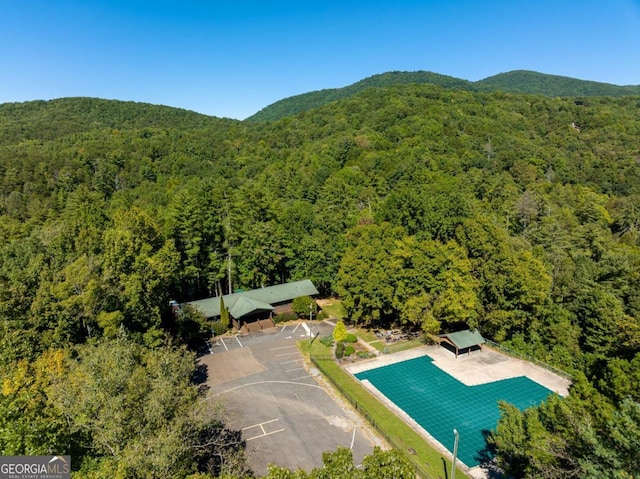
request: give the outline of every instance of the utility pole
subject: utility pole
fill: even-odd
[[[224,195],[225,201],[225,214],[226,212],[225,230],[227,253],[227,263],[228,285],[228,294],[233,294],[232,283],[232,275],[231,277],[232,269],[231,240],[231,225],[228,199],[225,191]]]
[[[231,253],[229,249],[228,251],[228,294],[232,294],[233,292],[232,287],[231,268],[232,263],[231,262]]]
[[[458,448],[459,436],[459,432],[454,427],[453,431],[454,435],[454,443],[453,458],[451,470],[451,479],[455,479],[456,468],[456,464]]]

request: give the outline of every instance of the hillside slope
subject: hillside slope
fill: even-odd
[[[476,82],[469,81],[426,71],[408,72],[391,72],[372,76],[351,85],[341,88],[319,90],[282,99],[266,107],[244,121],[271,121],[290,116],[319,107],[333,101],[347,98],[369,88],[376,88],[407,84],[433,84],[449,89],[485,92],[501,91],[511,93],[537,94],[552,97],[597,96],[619,97],[624,96],[640,95],[640,86],[621,86],[540,73],[531,71],[519,70],[492,76]]]
[[[127,458],[126,477],[195,477],[220,450],[178,447],[194,436],[213,443],[221,423],[187,423],[202,402],[188,384],[195,357],[182,354],[182,346],[200,348],[210,337],[213,324],[191,311],[173,315],[169,300],[187,301],[239,289],[252,289],[309,277],[323,294],[340,296],[348,322],[357,326],[387,329],[401,327],[436,334],[463,329],[478,329],[485,338],[574,374],[575,385],[568,398],[551,396],[548,403],[523,413],[505,406],[498,426],[491,434],[498,464],[512,477],[640,477],[637,446],[640,442],[640,194],[638,97],[553,98],[541,95],[458,91],[435,85],[413,84],[369,89],[296,116],[272,122],[232,122],[146,105],[99,101],[76,99],[3,106],[0,131],[14,131],[17,140],[0,145],[0,370],[4,379],[0,405],[0,453],[71,450],[86,477],[112,477],[122,457]],[[123,456],[115,457],[102,441],[105,431]],[[105,383],[119,399],[104,404]],[[165,127],[172,114],[177,123]]]
[[[445,88],[462,90],[471,89],[471,83],[465,80],[459,79],[453,77],[425,71],[415,72],[389,72],[372,76],[345,87],[332,89],[325,89],[297,95],[280,100],[268,106],[245,120],[248,121],[269,121],[279,119],[322,106],[330,102],[348,98],[368,88],[377,88],[407,84],[432,84],[441,86]]]
[[[523,70],[517,70],[489,77],[474,83],[474,87],[479,91],[493,92],[498,90],[513,93],[519,93],[538,94],[555,97],[588,96],[603,96],[616,97],[636,95],[640,95],[640,86],[621,86],[605,83],[582,80],[561,76],[545,74]]]
[[[234,120],[225,120],[178,108],[144,103],[81,97],[74,97],[43,101],[36,101],[0,104],[0,144],[33,139],[48,140],[68,135],[102,128],[123,129],[155,127],[187,129],[211,127],[217,124],[232,122]]]

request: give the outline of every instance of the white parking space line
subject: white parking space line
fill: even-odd
[[[258,434],[254,436],[250,437],[246,439],[247,442],[255,439],[263,437],[280,432],[286,430],[283,428],[276,430],[268,432],[265,430],[264,425],[272,423],[279,420],[274,418],[273,420],[267,421],[243,428],[242,431],[245,431],[258,428]]]
[[[236,340],[242,349],[243,346],[238,337],[236,336],[234,336]]]
[[[300,324],[299,322],[293,330],[291,334],[294,334],[300,325]]]
[[[285,346],[273,348],[270,348],[271,351],[275,351],[283,349],[290,349],[294,348],[296,349],[298,348],[294,345],[290,346]]]
[[[221,337],[220,339],[219,339],[222,344],[224,347],[227,352],[229,350],[224,341]]]
[[[353,432],[352,439],[351,443],[350,448],[352,451],[354,446],[356,434],[356,428],[354,427]]]
[[[305,334],[301,334],[301,337],[307,337],[311,338],[313,334],[312,333],[312,329],[304,323],[302,323],[302,325],[305,331]]]
[[[273,431],[256,436],[249,438],[246,439],[247,443],[249,441],[263,437],[281,432],[285,430],[286,429],[278,429],[280,430]]]
[[[276,380],[278,381],[260,381],[244,384],[237,386],[233,387],[229,389],[212,394],[201,400],[204,401],[208,401],[214,398],[242,388],[249,387],[257,385],[266,384],[281,384],[300,385],[319,389],[323,391],[323,387],[317,384],[307,384],[289,381]]]
[[[294,363],[298,362],[303,361],[303,358],[300,358],[295,360],[282,362],[280,364],[282,365]]]
[[[306,369],[304,367],[300,367],[298,368],[291,369],[284,371],[286,372],[288,372],[286,373],[297,371]]]
[[[279,354],[276,355],[276,357],[281,357],[286,356],[295,355],[299,354],[296,350],[295,352]]]
[[[280,419],[276,418],[271,420],[259,423],[249,426],[247,426],[241,429],[242,431],[250,429],[257,427],[260,427],[266,424],[267,424],[278,421]]]
[[[303,379],[311,378],[311,376],[307,375],[303,375],[305,376],[301,376],[296,378],[291,379],[291,381],[297,381]]]

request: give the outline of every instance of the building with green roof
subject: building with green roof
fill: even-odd
[[[294,282],[277,285],[246,291],[223,295],[222,300],[230,315],[236,329],[252,330],[252,325],[258,324],[260,328],[264,327],[262,321],[268,318],[273,326],[272,313],[281,313],[291,311],[292,301],[298,297],[319,295],[318,291],[310,280],[303,280]],[[220,317],[221,296],[216,296],[208,298],[184,303],[193,306],[200,311],[209,319],[215,320]]]
[[[460,352],[467,352],[468,354],[475,349],[481,349],[482,344],[484,344],[485,340],[477,330],[464,330],[456,332],[444,334],[439,336],[441,346],[448,346],[448,349],[453,348],[457,358]]]

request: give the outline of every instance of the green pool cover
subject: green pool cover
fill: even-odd
[[[356,374],[359,380],[368,380],[390,400],[403,410],[443,445],[452,451],[454,441],[453,428],[458,429],[459,436],[458,458],[469,467],[479,465],[481,461],[480,453],[486,449],[485,433],[495,428],[499,417],[498,401],[503,400],[523,409],[539,404],[553,392],[525,377],[518,377],[476,386],[466,386],[434,365],[431,358],[425,356],[414,359],[405,361]]]

